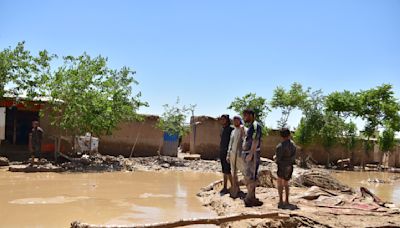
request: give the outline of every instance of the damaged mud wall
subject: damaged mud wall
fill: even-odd
[[[217,159],[219,156],[219,147],[221,126],[220,125],[217,118],[205,116],[196,116],[191,118],[190,147],[190,153],[200,154],[201,158],[206,159]],[[376,142],[373,149],[369,153],[365,153],[363,143],[359,142],[351,153],[344,145],[337,145],[332,148],[329,153],[322,145],[318,144],[311,145],[303,150],[298,146],[298,155],[303,152],[310,156],[313,160],[322,165],[326,164],[329,158],[330,162],[335,162],[340,159],[353,158],[355,165],[360,165],[364,159],[364,163],[377,163],[381,161],[382,157],[382,154]],[[270,130],[267,135],[262,137],[261,156],[272,160],[275,153],[275,147],[282,141],[278,130]],[[389,167],[400,167],[400,146],[398,146],[389,156]],[[183,139],[184,150],[187,151],[187,142]]]
[[[180,145],[182,152],[186,152],[190,151],[190,135],[189,133],[187,134],[186,135],[182,137],[182,140]]]
[[[126,157],[130,156],[133,145],[137,142],[132,156],[138,157],[153,156],[157,155],[160,148],[161,150],[163,136],[163,132],[159,129],[156,126],[158,120],[158,116],[149,115],[145,115],[143,122],[122,122],[112,133],[112,135],[100,137],[99,152],[104,155],[110,155],[117,156],[121,155]],[[51,125],[50,118],[51,112],[45,108],[43,110],[43,114],[40,118],[40,123],[44,131],[43,149],[49,152],[54,152],[54,138],[61,134],[62,138],[61,143],[61,152],[68,154],[72,152],[72,136],[56,127]]]
[[[190,153],[200,154],[202,159],[217,159],[219,156],[219,148],[220,138],[221,126],[217,118],[210,117],[206,116],[196,116],[191,118],[190,146]],[[279,135],[279,131],[273,130],[269,132],[268,136],[263,136],[262,141],[262,146],[261,150],[262,156],[267,158],[272,159],[275,153],[276,146],[281,140]]]
[[[275,153],[276,146],[281,142],[280,132],[277,130],[270,130],[266,136],[265,134],[262,138],[261,151],[261,156],[272,160]]]
[[[202,159],[214,159],[219,157],[219,148],[220,138],[221,126],[216,118],[205,116],[195,116],[191,118],[190,146],[190,153],[199,154]]]
[[[137,142],[132,156],[137,157],[154,156],[158,154],[158,150],[161,149],[162,142],[163,138],[163,132],[159,129],[156,126],[159,117],[155,116],[147,115],[142,122],[125,122],[120,124],[117,129],[113,131],[112,135],[106,136],[101,137],[99,145],[99,152],[104,155],[111,155],[116,156],[121,155],[127,157],[129,157],[137,138]]]

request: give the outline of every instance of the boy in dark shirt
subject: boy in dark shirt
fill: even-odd
[[[233,129],[231,126],[229,115],[222,115],[220,119],[220,122],[222,126],[221,132],[220,137],[221,135],[220,146],[220,160],[222,168],[223,177],[224,183],[224,188],[220,191],[221,195],[223,195],[229,193],[227,186],[228,178],[232,186],[232,180],[231,169],[230,165],[227,160],[228,151],[231,133]]]
[[[281,128],[280,134],[282,138],[282,142],[276,147],[276,161],[278,168],[277,174],[278,178],[277,184],[279,196],[279,201],[278,208],[284,209],[285,207],[289,206],[289,183],[288,183],[291,178],[293,171],[293,164],[295,164],[296,152],[296,146],[290,138],[291,134],[288,128]],[[285,189],[285,202],[283,202],[283,189]]]

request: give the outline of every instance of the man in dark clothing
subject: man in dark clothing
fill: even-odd
[[[245,140],[243,144],[243,154],[245,161],[245,173],[244,173],[246,184],[247,192],[246,196],[244,200],[246,207],[261,206],[263,203],[256,198],[255,194],[258,169],[260,164],[260,151],[262,132],[262,128],[260,124],[255,120],[255,115],[254,111],[250,109],[246,109],[243,113],[243,118],[248,127]]]
[[[232,180],[231,169],[230,165],[227,161],[228,150],[229,146],[230,138],[233,127],[231,127],[229,115],[222,115],[220,119],[220,122],[222,126],[221,132],[220,137],[221,135],[220,146],[220,158],[222,169],[223,174],[224,186],[220,193],[221,193],[221,195],[230,193],[227,187],[228,178],[232,186]]]
[[[40,160],[41,154],[41,147],[43,135],[43,129],[39,126],[39,122],[37,121],[33,121],[32,124],[32,130],[31,143],[32,159],[32,163],[33,165],[35,155],[39,157]]]
[[[296,152],[296,146],[290,138],[291,134],[288,128],[281,128],[280,134],[282,138],[282,142],[276,147],[276,161],[278,168],[277,174],[278,178],[277,184],[279,196],[279,202],[278,207],[283,209],[289,205],[289,183],[288,183],[292,176],[293,170],[293,165],[295,164]],[[285,189],[285,202],[283,202],[283,189]]]

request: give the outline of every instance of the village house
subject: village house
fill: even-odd
[[[28,147],[32,120],[39,120],[42,128],[45,130],[42,150],[46,155],[45,157],[50,159],[54,158],[55,145],[55,136],[62,135],[60,151],[69,154],[72,150],[72,138],[65,132],[63,132],[51,125],[46,108],[47,104],[46,99],[38,100],[33,100],[9,98],[4,98],[0,100],[0,156],[5,156],[11,159],[20,161],[28,159],[30,155]],[[104,155],[108,155],[130,157],[155,156],[161,153],[164,142],[163,141],[164,136],[162,131],[156,127],[159,117],[154,115],[144,115],[144,120],[141,122],[123,122],[113,131],[111,135],[101,136],[98,151]],[[190,133],[182,138],[181,146],[182,152],[188,152],[192,154],[199,154],[202,159],[217,159],[219,156],[220,125],[217,118],[206,116],[192,116],[190,126]],[[382,154],[375,140],[373,151],[365,155],[362,143],[359,143],[353,151],[354,164],[359,165],[364,158],[365,163],[377,163],[381,162]],[[270,130],[268,135],[264,136],[261,150],[263,157],[272,159],[275,152],[275,147],[280,141],[279,130]],[[328,158],[326,149],[321,145],[312,145],[305,150],[312,160],[320,164],[326,164]],[[351,152],[341,145],[336,145],[331,150],[329,156],[330,161],[337,161],[337,160],[351,157]],[[387,158],[389,167],[400,167],[400,145]],[[304,152],[299,146],[299,155]]]

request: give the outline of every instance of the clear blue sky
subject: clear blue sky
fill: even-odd
[[[278,1],[154,1],[149,0],[135,1],[104,1],[96,0],[40,1],[0,0],[0,48],[11,46],[24,39],[28,48],[35,52],[43,48],[60,55],[78,55],[85,51],[92,55],[108,56],[112,67],[129,66],[137,71],[136,79],[141,83],[135,90],[143,92],[143,99],[150,103],[150,107],[140,110],[146,113],[160,114],[164,103],[173,103],[179,95],[183,104],[197,104],[196,114],[215,116],[227,112],[226,108],[235,96],[241,96],[251,91],[270,99],[274,88],[280,85],[287,87],[294,82],[329,92],[346,89],[356,91],[389,82],[395,86],[396,96],[400,98],[400,0],[382,0]],[[275,110],[267,119],[267,126],[274,126],[281,112]],[[300,115],[296,112],[290,120],[290,125],[296,126]]]

